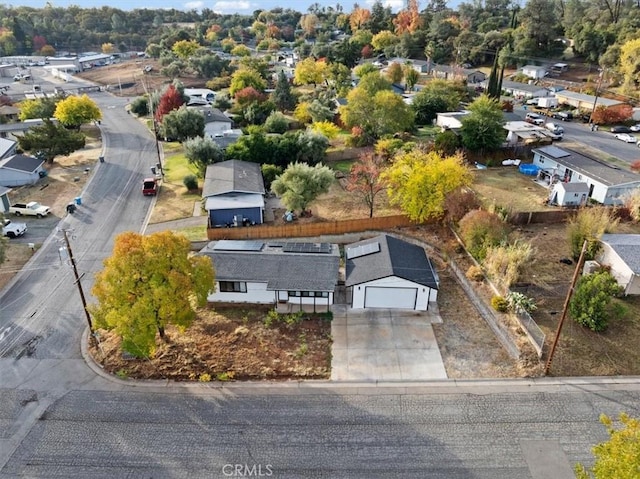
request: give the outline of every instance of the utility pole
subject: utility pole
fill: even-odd
[[[159,169],[163,179],[164,177],[164,171],[162,163],[161,153],[159,144],[157,122],[155,116],[155,112],[153,106],[153,101],[147,87],[146,81],[142,77],[141,81],[146,94],[147,94],[149,105],[149,109],[151,117],[153,123],[153,127],[154,137],[157,154]]]
[[[81,299],[87,322],[89,326],[92,337],[94,332],[92,322],[87,306],[86,300],[83,289],[81,283],[81,277],[79,276],[77,268],[68,237],[67,230],[62,230],[67,251],[68,251],[70,263],[71,263],[75,278],[75,282],[78,287]]]
[[[567,295],[565,300],[561,317],[559,321],[554,340],[543,372],[546,377],[549,373],[549,372],[553,358],[559,339],[563,324],[566,318],[570,301],[581,270],[583,265],[588,243],[588,239],[584,239],[582,248]]]
[[[601,86],[605,72],[604,68],[600,70],[598,82],[596,88],[594,101],[589,119],[589,123],[592,124],[593,119],[592,118],[594,113],[597,106],[597,102]]]

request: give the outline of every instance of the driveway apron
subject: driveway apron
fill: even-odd
[[[345,307],[340,307],[333,310],[332,333],[333,338],[332,353],[332,380],[359,380],[382,381],[404,380],[405,381],[443,379],[447,378],[445,369],[432,327],[432,323],[442,321],[437,312],[420,312],[404,310],[372,309],[353,310]]]

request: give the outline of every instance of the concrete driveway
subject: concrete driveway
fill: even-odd
[[[437,312],[419,312],[404,310],[399,311],[382,309],[351,310],[341,305],[337,307],[334,304],[332,327],[333,344],[332,349],[332,380],[368,380],[372,381],[399,380],[423,380],[446,379],[447,375],[431,324],[442,322]]]

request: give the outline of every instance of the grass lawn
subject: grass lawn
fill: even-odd
[[[200,191],[192,192],[187,191],[182,181],[186,175],[197,174],[197,169],[190,164],[182,151],[180,143],[164,143],[163,148],[166,155],[163,165],[165,174],[150,221],[150,223],[157,223],[190,217],[192,216],[195,204],[201,200]],[[198,179],[201,187],[203,179]]]
[[[540,211],[549,210],[554,208],[545,205],[544,202],[548,194],[547,189],[533,182],[531,176],[527,176],[519,172],[517,167],[510,166],[508,167],[497,167],[473,171],[474,181],[472,187],[478,194],[485,206],[489,206],[493,204],[506,208],[510,211]]]
[[[430,125],[426,125],[428,126],[423,126],[417,129],[415,136],[418,139],[434,139],[441,130],[440,126]]]
[[[350,171],[353,164],[355,160],[340,160],[331,163],[330,166],[333,169],[341,172],[345,174],[349,174]]]

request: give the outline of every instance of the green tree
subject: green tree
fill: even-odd
[[[205,127],[204,115],[199,111],[182,106],[177,110],[173,110],[163,117],[161,126],[164,137],[176,141],[182,142],[190,138],[200,137],[204,136],[204,125]]]
[[[623,44],[620,49],[620,68],[624,75],[626,89],[630,91],[636,91],[637,87],[640,82],[640,38],[636,39],[630,40]]]
[[[283,112],[294,109],[297,100],[291,91],[291,86],[283,70],[279,72],[275,89],[271,96],[271,99],[278,109],[279,111]]]
[[[72,127],[79,128],[83,124],[102,119],[102,114],[96,103],[85,94],[81,96],[70,96],[58,102],[55,109],[54,116],[59,122],[68,127]]]
[[[386,74],[387,78],[392,84],[396,84],[400,83],[403,77],[403,69],[400,63],[394,62],[387,68]]]
[[[232,49],[230,53],[235,56],[240,57],[249,57],[251,54],[251,50],[246,46],[241,44],[236,46]]]
[[[174,43],[171,49],[174,54],[179,58],[183,60],[187,60],[194,55],[200,46],[196,41],[190,40],[181,40]]]
[[[427,83],[421,91],[416,94],[411,107],[415,113],[416,117],[416,124],[423,125],[431,124],[436,118],[437,113],[455,111],[459,108],[459,104],[463,97],[461,88],[465,87],[459,83],[440,79],[436,79]]]
[[[469,105],[468,109],[471,113],[462,118],[461,136],[463,146],[471,151],[483,153],[487,151],[492,151],[498,149],[506,137],[506,133],[503,127],[504,122],[501,108],[497,101],[490,98],[486,95],[482,95]]]
[[[145,236],[131,232],[125,232],[116,237],[112,256],[104,261],[104,269],[96,275],[96,279],[92,292],[98,302],[91,310],[96,327],[115,331],[122,339],[122,349],[137,357],[152,357],[156,348],[156,333],[165,341],[166,335],[165,330],[168,325],[172,324],[183,330],[189,326],[195,317],[192,301],[201,307],[206,304],[208,293],[214,289],[214,271],[210,258],[203,256],[190,255],[190,243],[184,236],[170,232],[163,232]]]
[[[311,130],[308,130],[303,132],[295,132],[295,137],[297,145],[296,161],[312,165],[316,165],[325,159],[326,151],[329,146],[329,141],[325,135]]]
[[[329,168],[320,164],[313,166],[303,163],[295,162],[287,167],[284,172],[273,181],[271,189],[281,200],[285,207],[291,211],[306,211],[310,203],[320,195],[328,192],[335,179],[333,171]]]
[[[335,115],[334,110],[327,106],[318,99],[314,99],[309,105],[307,110],[310,115],[313,122],[330,121],[334,119]]]
[[[271,185],[273,182],[283,171],[282,167],[276,165],[270,164],[261,164],[261,169],[263,177],[266,190],[269,191],[271,190]]]
[[[637,479],[640,468],[640,421],[622,412],[619,417],[621,428],[614,428],[612,419],[604,414],[600,416],[601,423],[606,426],[609,436],[609,440],[594,446],[592,450],[595,457],[595,464],[589,471],[581,464],[576,465],[575,470],[577,479]]]
[[[391,203],[400,207],[405,214],[415,221],[422,222],[432,218],[440,218],[444,213],[445,198],[451,192],[458,188],[471,184],[472,176],[469,170],[465,165],[462,155],[458,154],[452,156],[444,157],[434,151],[426,153],[417,148],[409,152],[397,154],[391,166],[385,171],[384,178],[388,185],[388,193]]]
[[[273,144],[269,137],[265,134],[264,129],[258,126],[250,126],[247,130],[247,134],[242,136],[234,143],[228,146],[226,150],[226,158],[259,163],[271,163],[273,155]]]
[[[28,119],[41,119],[45,118],[49,119],[53,117],[56,107],[56,102],[61,99],[57,97],[52,98],[46,97],[48,98],[36,99],[31,99],[23,100],[19,105],[20,109],[19,118],[22,122]]]
[[[242,68],[233,73],[229,92],[232,97],[235,96],[236,92],[240,91],[248,87],[252,87],[261,93],[266,87],[266,82],[259,72],[253,69],[246,68]]]
[[[140,117],[149,115],[150,111],[149,110],[149,99],[145,96],[140,96],[131,101],[130,108],[130,112]]]
[[[277,111],[272,111],[269,115],[264,123],[265,130],[269,133],[276,133],[281,134],[287,131],[289,126],[289,123],[287,119],[281,112]]]
[[[311,57],[297,63],[294,74],[294,80],[297,85],[304,85],[313,84],[315,86],[324,81],[328,68],[327,62],[321,61],[317,61]]]
[[[406,65],[403,69],[403,73],[407,90],[412,90],[419,80],[420,76],[419,72],[414,69],[411,65]]]
[[[615,278],[607,270],[602,270],[591,274],[581,276],[577,284],[573,295],[570,302],[569,309],[571,316],[576,322],[596,332],[604,331],[607,327],[608,323],[610,319],[617,316],[621,312],[616,308],[610,308],[613,297],[622,294],[622,289],[618,284]]]
[[[225,160],[224,159],[224,152],[217,143],[215,143],[210,137],[195,137],[185,141],[184,144],[185,155],[190,163],[194,165],[198,169],[199,177],[203,178],[205,174],[208,165]]]
[[[374,35],[371,41],[372,46],[378,51],[384,51],[387,47],[393,46],[397,44],[399,40],[397,36],[392,32],[388,30],[384,30]]]
[[[20,148],[26,151],[30,151],[37,156],[42,156],[48,163],[52,163],[55,157],[68,155],[77,150],[85,147],[85,136],[80,132],[73,131],[66,128],[61,124],[52,122],[50,119],[44,119],[42,124],[37,126],[31,127],[28,131],[18,138]]]

